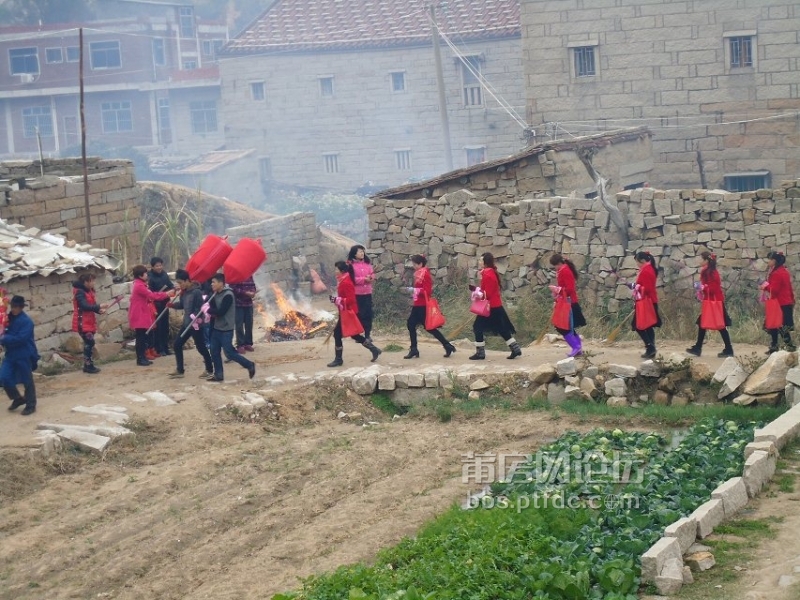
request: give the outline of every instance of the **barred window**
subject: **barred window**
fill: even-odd
[[[730,58],[730,68],[753,67],[752,42],[752,36],[738,36],[729,38]]]
[[[573,49],[574,61],[574,69],[576,77],[588,77],[596,75],[595,58],[595,48],[592,46],[586,46],[584,47],[577,47]]]

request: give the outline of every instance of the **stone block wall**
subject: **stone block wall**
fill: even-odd
[[[80,243],[87,242],[86,228],[84,188],[80,159],[49,159],[44,161],[45,176],[40,176],[40,161],[17,161],[0,163],[0,178],[11,180],[0,186],[0,218],[29,227],[66,234],[71,239]],[[125,244],[130,257],[140,254],[138,202],[142,191],[137,187],[132,162],[123,160],[102,160],[94,158],[88,160],[89,198],[92,245],[118,253]],[[25,179],[24,185],[13,180]]]
[[[283,216],[279,216],[256,223],[227,229],[230,244],[234,246],[238,240],[245,238],[260,239],[268,258],[258,271],[262,276],[266,275],[270,281],[292,281],[292,256],[306,256],[308,267],[318,269],[320,260],[319,249],[319,235],[315,215],[311,213],[302,213],[298,212]]]
[[[601,200],[571,197],[525,198],[493,206],[466,190],[446,194],[437,199],[371,200],[366,207],[371,228],[368,248],[378,278],[400,284],[411,254],[425,253],[435,281],[444,282],[456,270],[465,270],[474,278],[477,256],[490,251],[495,257],[509,298],[525,286],[550,284],[554,275],[548,261],[550,254],[559,251],[574,261],[582,274],[579,284],[584,302],[601,305],[614,314],[620,310],[620,300],[631,297],[625,282],[634,280],[638,269],[632,255],[643,248],[654,255],[660,270],[659,285],[689,293],[698,270],[696,255],[705,248],[716,252],[721,273],[728,288],[765,278],[768,251],[783,250],[788,257],[787,266],[796,276],[800,273],[800,266],[794,258],[800,253],[800,180],[783,181],[779,188],[737,193],[715,190],[659,190],[648,188],[619,192],[611,200],[628,219],[626,235],[617,230]]]

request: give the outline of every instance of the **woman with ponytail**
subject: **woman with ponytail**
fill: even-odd
[[[556,328],[571,348],[567,356],[572,357],[582,354],[582,344],[580,336],[576,333],[576,329],[587,324],[578,301],[576,283],[578,275],[577,269],[572,261],[567,259],[559,252],[550,257],[550,264],[558,268],[556,278],[556,286],[551,286],[554,295],[562,300],[570,303],[570,328]]]
[[[337,261],[335,265],[337,282],[337,296],[329,296],[330,301],[336,305],[340,314],[333,332],[335,347],[335,359],[326,366],[330,367],[338,367],[343,365],[343,348],[342,311],[350,310],[357,315],[359,310],[356,298],[355,285],[355,274],[352,265],[344,261]],[[372,352],[371,362],[375,362],[382,351],[374,346],[372,342],[361,333],[350,337]]]
[[[406,289],[412,294],[413,305],[407,321],[407,327],[410,339],[410,351],[402,358],[407,359],[419,358],[419,353],[417,345],[417,326],[425,325],[427,301],[432,294],[433,282],[430,272],[426,266],[427,260],[425,256],[417,254],[410,257],[414,270],[414,286]],[[426,330],[441,343],[445,351],[444,357],[447,358],[456,351],[455,346],[450,343],[441,332],[439,328]]]
[[[655,327],[660,327],[662,323],[658,309],[658,298],[656,289],[657,273],[657,268],[654,257],[648,251],[638,251],[634,257],[640,268],[633,290],[635,304],[643,303],[649,300],[652,304],[655,315],[655,322],[651,324],[637,323],[637,310],[634,314],[632,322],[632,329],[637,332],[645,345],[645,351],[641,357],[649,359],[656,357],[655,334]]]
[[[513,336],[515,329],[502,304],[500,276],[495,265],[494,255],[487,252],[478,257],[478,267],[480,275],[480,285],[472,290],[472,300],[488,300],[490,311],[488,316],[477,315],[473,324],[476,352],[468,359],[473,360],[484,360],[486,356],[484,334],[488,332],[493,332],[501,336],[509,347],[512,353],[506,358],[513,359],[522,355],[520,346]]]
[[[695,284],[698,289],[698,296],[700,300],[718,301],[722,303],[723,322],[719,324],[725,326],[719,332],[725,345],[723,351],[718,354],[719,358],[734,356],[730,335],[727,329],[732,323],[724,304],[724,295],[721,283],[721,278],[716,266],[716,254],[704,250],[700,255],[702,263],[699,283]],[[702,312],[709,310],[709,306],[705,303],[697,320],[698,332],[696,344],[685,351],[694,356],[701,356],[702,348],[706,333],[706,329],[701,326],[702,321],[709,317]]]
[[[769,270],[767,282],[762,287],[769,296],[769,298],[778,300],[783,318],[781,327],[768,329],[771,339],[771,344],[766,354],[771,354],[779,350],[778,337],[780,333],[787,351],[794,352],[796,348],[791,337],[791,332],[794,328],[793,312],[795,300],[790,274],[785,265],[785,255],[781,252],[773,251],[767,254]]]

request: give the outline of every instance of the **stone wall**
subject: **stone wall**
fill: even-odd
[[[86,231],[84,186],[80,159],[49,159],[44,161],[45,176],[40,176],[40,161],[17,161],[0,163],[0,178],[10,180],[0,185],[0,218],[29,227],[65,234],[71,239],[81,243],[86,241]],[[130,161],[90,158],[88,163],[92,245],[117,252],[126,244],[129,256],[138,256],[140,252],[138,203],[141,193],[136,183],[133,165]]]
[[[659,286],[690,291],[698,266],[695,256],[705,248],[715,251],[727,288],[765,277],[767,253],[772,250],[783,250],[788,258],[787,267],[798,275],[800,266],[794,258],[800,253],[800,180],[783,181],[780,188],[737,193],[714,190],[657,190],[648,188],[619,192],[612,200],[629,221],[625,235],[616,229],[600,199],[563,197],[523,199],[492,206],[465,189],[433,199],[372,200],[366,205],[371,228],[368,246],[378,278],[399,284],[412,254],[425,254],[436,282],[446,281],[454,271],[463,270],[474,276],[477,256],[487,251],[494,254],[509,299],[524,286],[551,284],[553,273],[547,260],[553,252],[562,252],[575,263],[583,275],[578,282],[585,302],[603,306],[611,313],[619,312],[619,300],[631,298],[625,282],[633,279],[638,269],[632,254],[641,249],[651,252],[660,266]]]
[[[319,234],[314,213],[298,213],[279,216],[252,224],[229,228],[227,232],[230,244],[235,245],[238,240],[246,237],[260,240],[267,253],[267,260],[260,268],[255,278],[266,276],[270,281],[293,281],[293,256],[305,256],[308,266],[315,269],[319,268],[320,259],[319,248]]]

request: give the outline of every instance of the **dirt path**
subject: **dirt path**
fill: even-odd
[[[16,452],[22,469],[31,460],[15,447],[30,445],[37,421],[74,422],[73,405],[120,404],[155,428],[129,445],[120,443],[102,459],[85,460],[78,471],[49,480],[46,486],[23,498],[0,505],[0,599],[116,598],[121,599],[260,599],[297,586],[299,578],[374,556],[378,550],[414,533],[422,523],[465,498],[471,486],[461,483],[462,454],[469,452],[530,452],[570,429],[586,430],[594,426],[544,412],[490,412],[448,423],[403,418],[366,427],[337,420],[334,411],[325,408],[320,388],[302,388],[303,380],[324,369],[333,350],[317,341],[260,345],[254,355],[259,371],[253,383],[237,365],[226,365],[227,383],[215,386],[192,378],[199,370],[199,358],[191,351],[185,380],[168,380],[172,359],[160,358],[152,368],[137,368],[131,360],[105,365],[99,378],[76,373],[40,380],[40,408],[34,421],[3,411],[0,415],[0,442],[7,452]],[[280,422],[240,423],[218,408],[243,390],[278,389]],[[635,342],[608,349],[589,343],[593,361],[638,364],[641,348]],[[768,548],[780,549],[780,556],[800,556],[800,535],[783,530],[775,544],[754,551],[752,575]],[[561,359],[565,348],[545,346],[527,350],[517,364],[529,366]],[[176,407],[134,402],[124,395],[159,390],[182,400]],[[345,350],[346,366],[369,365],[367,351],[351,343]],[[425,344],[418,364],[444,364],[440,347]],[[400,352],[381,355],[381,364],[408,367]],[[758,508],[788,515],[797,505],[773,506],[766,497]],[[370,418],[380,418],[367,402],[358,398],[347,400]],[[504,353],[491,353],[486,365],[508,366]],[[467,364],[468,347],[462,347],[449,361]],[[661,346],[663,353],[684,348],[685,342]],[[713,354],[707,361],[713,369],[722,362]],[[283,378],[282,385],[264,382],[272,376]],[[764,581],[776,579],[773,572],[764,570]],[[741,347],[742,354],[764,350]],[[756,600],[742,595],[732,595],[735,600]],[[297,382],[286,381],[289,372]]]

